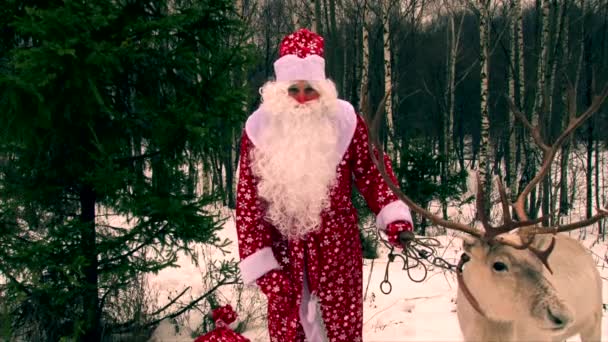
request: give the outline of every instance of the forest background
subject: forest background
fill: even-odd
[[[402,189],[424,207],[438,202],[441,215],[448,216],[448,207],[470,202],[467,179],[469,170],[479,171],[485,185],[500,177],[514,197],[539,169],[541,153],[531,139],[530,126],[538,127],[540,136],[550,144],[574,117],[589,109],[597,111],[561,148],[555,168],[530,195],[526,204],[531,217],[546,213],[545,224],[563,221],[575,208],[588,218],[608,202],[605,177],[608,116],[605,102],[608,80],[608,0],[506,0],[502,1],[428,0],[202,1],[120,0],[107,2],[7,0],[0,12],[0,336],[37,340],[106,340],[125,335],[145,336],[164,318],[175,319],[190,311],[214,308],[214,290],[241,283],[234,261],[209,262],[209,291],[188,301],[178,292],[167,307],[146,307],[146,276],[175,265],[179,252],[200,259],[191,244],[202,243],[225,249],[229,242],[217,237],[226,218],[218,208],[235,207],[235,180],[240,135],[246,118],[259,104],[258,88],[271,78],[281,38],[304,26],[324,36],[327,75],[335,82],[340,96],[368,116],[383,102],[382,136]],[[369,212],[361,217],[367,257],[375,257],[375,237],[365,229]],[[427,222],[416,216],[417,234],[426,235]],[[604,241],[606,222],[597,223],[598,240]],[[366,213],[360,196],[353,194],[358,206]],[[487,202],[495,203],[496,194],[488,193]],[[574,159],[586,167],[572,169]],[[513,112],[520,112],[527,120],[518,120]],[[362,98],[369,98],[367,109],[362,107]],[[571,186],[584,177],[584,186]]]

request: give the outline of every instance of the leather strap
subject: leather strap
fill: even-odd
[[[467,254],[463,253],[457,266],[457,279],[459,287],[468,301],[479,314],[484,317],[487,318],[487,317],[481,308],[479,304],[470,291],[466,285],[463,278],[463,265],[471,259]]]

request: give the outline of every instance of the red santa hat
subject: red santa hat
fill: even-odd
[[[324,52],[324,39],[319,35],[303,28],[285,37],[280,44],[279,54],[280,58],[274,63],[275,75],[277,81],[288,81],[307,80],[312,81],[325,80],[325,61],[323,56]]]

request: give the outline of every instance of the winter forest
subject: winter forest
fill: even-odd
[[[273,66],[281,39],[303,26],[325,38],[326,75],[335,82],[340,98],[350,102],[365,119],[380,124],[373,132],[392,162],[399,187],[415,204],[435,215],[434,220],[412,211],[416,236],[434,240],[434,256],[455,265],[462,251],[462,234],[437,223],[439,218],[472,226],[502,222],[505,211],[516,221],[530,220],[540,227],[581,225],[562,233],[577,239],[593,258],[602,278],[602,341],[608,341],[608,218],[608,0],[124,0],[102,1],[68,0],[4,0],[0,10],[0,341],[192,341],[216,328],[210,310],[230,303],[239,317],[230,328],[254,342],[270,341],[265,329],[266,298],[254,287],[244,286],[239,273],[235,218],[240,140],[246,119],[260,104],[259,88],[274,77]],[[361,194],[354,190],[351,197],[357,207],[364,259],[364,341],[462,341],[455,305],[457,286],[455,271],[428,262],[406,271],[400,258],[389,261],[390,250]],[[393,291],[384,295],[380,284],[389,277]]]

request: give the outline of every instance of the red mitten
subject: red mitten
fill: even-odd
[[[259,287],[266,296],[277,295],[288,297],[292,295],[292,286],[290,281],[283,271],[279,270],[271,270],[261,277],[255,281]]]
[[[212,311],[212,317],[215,323],[215,329],[202,336],[197,337],[193,342],[251,342],[250,340],[230,329],[229,325],[237,319],[237,315],[229,304],[215,309]]]
[[[403,248],[403,244],[404,242],[402,237],[400,240],[400,232],[413,232],[413,227],[411,223],[406,221],[396,221],[387,225],[386,230],[386,235],[387,233],[389,243],[390,243],[397,248]]]
[[[237,316],[230,304],[217,308],[212,311],[212,317],[217,326],[226,326],[232,323],[236,320]]]

